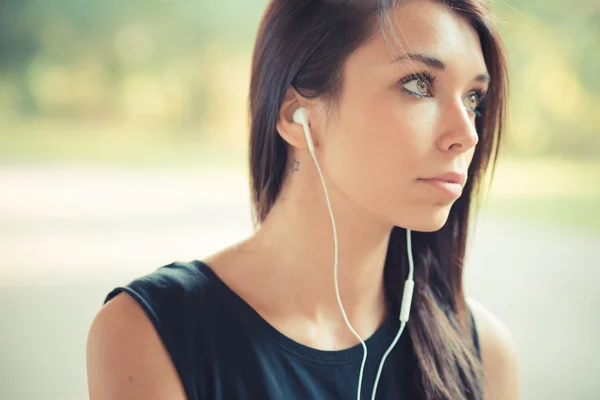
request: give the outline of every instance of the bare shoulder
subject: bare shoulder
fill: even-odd
[[[481,348],[481,352],[485,377],[485,400],[515,400],[519,398],[517,353],[515,343],[510,333],[504,324],[493,314],[478,302],[472,299],[467,299],[467,303],[472,311],[476,324]]]
[[[86,354],[89,395],[91,400],[113,400],[143,398],[184,400],[186,397],[180,379],[170,358],[149,318],[135,300],[125,293],[121,293],[105,305],[94,318],[88,334]]]

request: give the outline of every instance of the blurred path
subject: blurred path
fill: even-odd
[[[74,166],[68,167],[0,167],[0,400],[48,399],[47,400],[87,399],[85,368],[85,339],[92,317],[111,288],[175,260],[186,261],[204,256],[251,233],[250,212],[245,173],[228,173],[213,171],[155,172]],[[484,218],[480,219],[467,268],[466,283],[468,294],[486,305],[508,325],[519,347],[523,399],[600,399],[600,382],[594,375],[600,367],[600,323],[595,317],[600,306],[600,237],[583,236],[570,232],[541,230],[527,224]]]

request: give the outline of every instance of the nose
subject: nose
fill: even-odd
[[[473,115],[466,108],[460,99],[454,99],[445,105],[445,109],[442,116],[441,126],[443,127],[444,131],[440,138],[438,145],[440,149],[445,152],[451,151],[461,153],[471,150],[478,144],[479,137],[475,127]]]

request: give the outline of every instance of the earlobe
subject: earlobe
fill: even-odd
[[[296,148],[301,148],[306,147],[306,142],[304,139],[303,127],[286,118],[284,119],[280,113],[280,117],[277,123],[276,128],[280,136],[290,145]]]
[[[276,128],[280,136],[290,145],[296,148],[308,148],[303,125],[294,121],[294,113],[299,109],[303,107],[300,100],[301,98],[293,88],[290,88],[287,93],[281,108],[276,126]]]
[[[300,107],[294,112],[293,117],[293,121],[303,127],[303,130],[305,134],[305,138],[309,149],[312,155],[314,153],[314,146],[312,138],[312,134],[310,132],[310,125],[308,117],[307,110],[305,107]]]

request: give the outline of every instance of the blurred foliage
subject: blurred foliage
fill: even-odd
[[[227,137],[244,135],[249,52],[252,46],[252,38],[265,3],[241,0],[203,1],[173,1],[145,0],[89,2],[66,0],[46,2],[30,0],[0,0],[0,125],[0,136],[6,147],[18,152],[15,135],[26,135],[31,122],[63,121],[68,132],[73,124],[81,125],[78,135],[91,135],[99,124],[113,130],[110,124],[137,124],[131,132],[161,127],[169,131],[217,132]],[[91,129],[85,129],[79,121],[88,123]],[[61,138],[61,132],[48,132]]]
[[[509,150],[522,155],[561,155],[579,157],[599,157],[600,150],[600,91],[600,1],[588,0],[574,2],[529,0],[519,2],[517,6],[511,6],[506,2],[496,3],[496,8],[501,20],[500,28],[509,53],[511,80],[511,112],[509,122]]]
[[[247,132],[246,114],[250,56],[258,22],[267,1],[229,0],[141,0],[89,2],[70,0],[0,0],[0,146],[0,154],[28,152],[26,137],[37,140],[27,127],[33,124],[61,129],[60,121],[64,121],[65,130],[81,136],[102,135],[111,125],[132,126],[131,133],[134,137],[141,131],[162,132],[155,136],[178,135],[183,138],[212,139],[237,144],[244,143]],[[510,153],[521,156],[557,155],[582,158],[597,157],[600,153],[600,21],[600,2],[596,0],[561,1],[557,0],[521,0],[513,2],[493,2],[510,60],[512,101],[507,146]],[[85,124],[107,128],[88,130]],[[64,135],[56,132],[56,140],[67,140]],[[117,128],[117,135],[128,134]],[[52,152],[52,144],[44,147]]]

